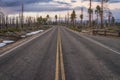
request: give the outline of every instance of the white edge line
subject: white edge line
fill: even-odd
[[[105,48],[115,53],[120,54],[120,52],[117,51],[101,43],[92,39],[85,36],[81,36],[84,38],[96,44],[100,45],[100,46]]]
[[[29,40],[28,40],[21,44],[15,47],[14,47],[11,49],[5,52],[0,55],[0,58],[7,54],[20,47],[28,43],[37,38],[51,30],[53,28],[51,28],[47,30],[42,33],[37,33],[39,34],[41,34],[37,36]]]
[[[120,54],[120,52],[116,51],[117,50],[112,49],[109,47],[99,42],[85,36],[81,35],[80,34],[80,33],[74,31],[67,28],[65,28],[73,32],[86,39],[94,43],[99,45],[100,46],[109,50],[115,53]]]

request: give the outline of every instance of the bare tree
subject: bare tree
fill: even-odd
[[[69,25],[69,18],[70,16],[68,11],[67,16],[68,19],[67,22]]]
[[[115,23],[115,17],[113,15],[111,20],[112,22],[113,27]]]
[[[21,28],[23,28],[24,20],[24,5],[22,1],[22,3],[21,10],[22,8],[21,15]]]
[[[8,16],[5,16],[5,26],[7,30],[8,28]]]
[[[55,15],[56,25],[57,23],[58,16],[56,15]]]
[[[112,14],[109,10],[108,15],[108,25],[111,26],[111,20]]]
[[[89,18],[89,27],[92,27],[92,15],[93,11],[90,7],[88,10]]]
[[[92,18],[91,13],[92,1],[93,0],[90,0],[90,3],[88,11],[89,15],[89,27],[91,27],[91,23],[92,19],[91,21]]]
[[[46,19],[47,17],[47,22],[49,25],[50,21],[50,17],[47,13]]]
[[[16,29],[18,29],[18,27],[19,21],[18,23],[19,20],[17,16],[16,18]]]
[[[71,15],[71,21],[73,24],[74,26],[75,24],[76,14],[74,9]]]
[[[101,28],[105,27],[104,26],[103,24],[104,20],[103,22],[104,19],[104,15],[103,17],[104,13],[103,15],[104,9],[104,2],[108,2],[108,0],[102,0],[101,3],[101,9],[100,13],[101,19]]]
[[[100,13],[101,8],[99,7],[101,6],[97,5],[96,8],[95,12],[97,19],[96,18],[97,25],[98,27],[98,20]]]
[[[80,17],[81,21],[80,22],[82,26],[83,23],[83,8],[81,8],[81,12]]]
[[[0,29],[2,29],[4,25],[3,22],[4,24],[4,13],[2,12],[0,12]]]
[[[101,28],[103,28],[103,0],[101,2],[101,10],[100,14],[101,18]]]

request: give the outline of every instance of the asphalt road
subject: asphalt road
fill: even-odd
[[[72,31],[64,27],[53,27],[53,28],[47,31],[43,34],[29,42],[11,51],[8,51],[7,54],[0,56],[0,80],[120,80],[120,46],[119,48],[120,43],[120,39],[118,38],[109,38],[97,36],[94,36],[86,35]]]

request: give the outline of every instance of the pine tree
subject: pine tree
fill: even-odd
[[[55,15],[56,25],[57,23],[58,16],[56,15]]]
[[[99,5],[97,5],[96,8],[95,12],[97,19],[97,25],[98,23],[98,18],[100,14],[100,10],[101,10]]]
[[[71,21],[73,24],[74,26],[75,24],[76,14],[74,9],[71,15]]]
[[[93,11],[90,7],[88,10],[89,18],[89,27],[92,27],[92,15]]]
[[[90,5],[88,10],[89,18],[89,27],[91,27],[91,19],[92,19],[91,15],[91,11],[92,9],[91,8],[92,4],[92,0],[90,0]]]
[[[47,16],[46,17],[48,24],[50,20],[49,21],[50,17],[47,13]]]
[[[104,18],[103,16],[104,10],[103,11],[104,6],[104,2],[108,2],[110,0],[102,0],[101,3],[101,8],[100,12],[101,20],[101,28],[105,27],[104,26],[103,24],[104,20],[103,22]]]
[[[81,8],[81,12],[80,16],[81,22],[80,22],[82,26],[83,22],[83,8]]]

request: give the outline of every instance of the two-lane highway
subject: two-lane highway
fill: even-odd
[[[3,62],[0,65],[0,80],[54,80],[55,72],[56,52],[57,31],[58,31],[57,28],[53,28],[53,29],[44,34],[28,43],[20,47],[9,53],[7,54],[12,54],[8,56],[10,57],[7,57],[0,61]]]
[[[105,38],[96,36],[82,35],[84,34],[77,33],[64,27],[53,27],[53,28],[47,31],[46,32],[35,39],[17,48],[16,48],[0,58],[0,80],[120,80],[120,51],[119,49],[120,41],[119,39],[111,38]],[[110,41],[105,41],[108,40]]]

